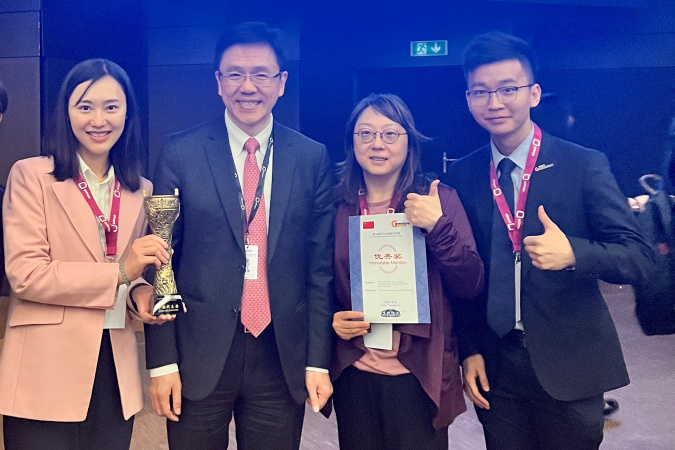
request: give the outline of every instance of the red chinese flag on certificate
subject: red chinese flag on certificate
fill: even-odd
[[[363,229],[374,229],[374,223],[373,221],[369,221],[367,222],[363,222]]]

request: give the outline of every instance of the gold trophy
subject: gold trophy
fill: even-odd
[[[173,227],[180,214],[179,192],[176,188],[174,195],[158,195],[148,196],[146,190],[143,191],[145,212],[152,232],[161,238],[168,244],[169,262],[161,265],[160,269],[156,272],[154,284],[154,296],[153,315],[157,316],[163,314],[177,314],[182,308],[183,304],[181,296],[177,294],[177,289],[172,268],[172,252],[171,248]]]

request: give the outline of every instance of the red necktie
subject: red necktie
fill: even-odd
[[[249,235],[247,244],[258,247],[257,279],[253,280],[244,279],[244,284],[241,307],[241,322],[252,335],[256,337],[264,330],[271,321],[266,263],[267,255],[267,224],[264,195],[261,195],[261,200],[254,218],[248,227]],[[257,188],[260,176],[260,170],[257,163],[255,153],[260,147],[258,141],[253,138],[249,138],[244,145],[244,149],[247,153],[244,169],[243,193],[248,218],[255,199],[255,192]]]

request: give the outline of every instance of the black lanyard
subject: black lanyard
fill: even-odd
[[[267,173],[273,142],[273,136],[271,133],[267,148],[260,171],[260,175],[257,188],[256,189],[254,200],[249,217],[246,217],[246,208],[243,193],[241,188],[241,184],[238,180],[239,176],[235,169],[234,175],[237,180],[237,185],[243,226],[244,236],[248,239],[248,231],[250,223],[252,222],[260,205],[264,186],[264,181]]]

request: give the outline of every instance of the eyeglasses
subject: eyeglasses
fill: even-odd
[[[408,133],[402,132],[402,133],[392,129],[385,130],[381,132],[371,130],[367,129],[361,129],[353,134],[358,136],[360,141],[365,144],[373,142],[379,132],[382,141],[388,144],[392,144],[396,142],[401,135],[405,135]]]
[[[235,72],[229,73],[223,73],[219,72],[221,79],[223,79],[225,84],[233,86],[239,86],[243,84],[246,78],[250,78],[251,82],[258,87],[266,87],[271,85],[273,80],[279,78],[281,74],[281,71],[275,75],[269,75],[262,73],[247,75]]]
[[[505,86],[491,91],[482,89],[470,91],[466,91],[466,94],[470,102],[475,106],[484,106],[488,104],[490,99],[490,94],[495,94],[499,102],[504,103],[510,103],[516,100],[518,94],[518,90],[524,88],[532,87],[534,83],[522,86]]]

